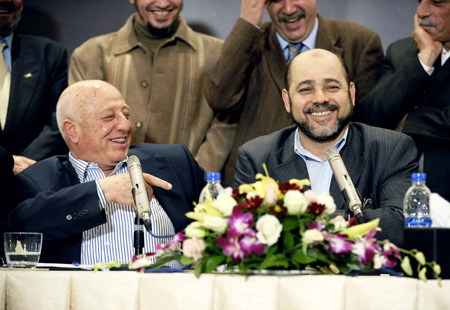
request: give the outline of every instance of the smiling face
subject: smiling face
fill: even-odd
[[[316,142],[328,142],[340,139],[351,118],[353,110],[355,97],[355,85],[349,82],[344,67],[338,57],[330,52],[323,50],[314,49],[301,54],[294,58],[288,68],[289,72],[288,84],[288,89],[283,90],[283,99],[287,112],[291,114],[294,122],[305,136],[310,140]]]
[[[60,109],[66,109],[65,113],[73,115],[58,116],[61,120],[63,117],[62,126],[71,152],[74,157],[89,162],[97,163],[103,171],[113,170],[116,164],[127,157],[128,151],[131,141],[132,126],[129,120],[129,108],[119,91],[114,87],[106,82],[98,81],[84,81],[72,85],[62,94],[58,105],[62,104],[67,107],[57,107]]]
[[[417,10],[417,15],[419,19],[419,23],[426,32],[429,33],[433,40],[438,41],[443,43],[448,51],[450,48],[450,0],[433,1],[431,0],[420,0]]]
[[[266,9],[268,12],[273,24],[274,24],[278,33],[286,40],[292,43],[299,43],[308,37],[314,27],[317,11],[316,0],[270,0],[266,5]]]
[[[20,20],[21,16],[22,9],[23,7],[22,0],[0,0],[0,38],[3,38],[9,35],[16,27]]]
[[[137,14],[137,20],[143,25],[147,26],[151,28],[159,29],[163,29],[170,28],[178,22],[180,14],[183,4],[183,0],[130,0],[130,3],[134,4],[136,8]]]

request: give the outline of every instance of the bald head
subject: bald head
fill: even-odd
[[[62,130],[62,124],[65,119],[73,120],[79,123],[82,121],[83,116],[91,114],[93,109],[104,101],[106,97],[123,97],[115,87],[108,83],[100,80],[85,80],[73,84],[66,88],[61,95],[57,104],[56,115],[58,127],[62,135],[64,136],[64,132]]]
[[[338,55],[326,50],[322,49],[313,49],[298,55],[288,63],[285,73],[285,88],[289,91],[291,86],[292,76],[292,72],[297,72],[299,68],[301,68],[306,65],[319,66],[326,66],[333,70],[342,70],[342,74],[348,84],[350,83],[349,74],[348,68],[343,59]]]

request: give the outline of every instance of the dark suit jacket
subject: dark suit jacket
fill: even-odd
[[[57,101],[61,93],[67,86],[67,52],[61,45],[47,39],[25,35],[14,34],[11,51],[12,63],[11,86],[10,96],[7,117],[4,129],[1,133],[4,146],[14,155],[22,155],[37,160],[54,155],[67,153],[67,149],[57,127],[55,113]]]
[[[340,153],[350,176],[362,199],[367,198],[372,199],[372,203],[362,210],[366,221],[380,218],[380,227],[384,230],[378,234],[381,240],[388,239],[401,247],[403,243],[403,229],[404,225],[403,208],[403,199],[404,195],[411,184],[411,174],[417,170],[416,156],[417,152],[412,139],[406,135],[394,131],[377,128],[358,123],[351,123],[346,143]],[[300,179],[309,178],[305,161],[294,152],[295,125],[265,136],[255,139],[245,144],[239,148],[234,187],[244,183],[253,183],[257,173],[265,174],[262,166],[263,162],[267,165],[269,176],[280,182],[288,181],[292,178]],[[347,206],[334,177],[331,182],[330,191],[338,209],[345,210]]]
[[[417,144],[419,151],[424,151],[424,170],[427,174],[427,185],[433,191],[450,201],[450,188],[448,181],[450,174],[450,166],[447,161],[450,156],[450,61],[446,62],[444,66],[440,67],[441,57],[436,60],[435,71],[431,77],[424,70],[418,59],[418,49],[411,38],[405,38],[390,45],[387,50],[387,54],[383,64],[383,76],[372,91],[356,106],[356,118],[365,123],[386,128],[394,128],[407,115],[403,128],[403,132],[411,136]]]
[[[286,62],[277,38],[274,26],[270,23],[263,24],[260,31],[253,25],[239,18],[223,45],[222,54],[217,63],[207,78],[206,93],[209,104],[213,109],[220,110],[230,109],[240,116],[240,121],[236,137],[224,170],[224,180],[228,183],[232,182],[234,174],[238,147],[252,139],[289,126],[293,123],[286,113],[282,99],[281,92],[284,87],[284,74],[286,66]],[[349,22],[319,17],[319,28],[315,47],[328,50],[342,56],[349,68],[349,76],[357,85],[358,94],[362,96],[368,93],[379,77],[383,55],[383,50],[379,36],[374,32],[362,26]]]
[[[80,258],[82,232],[91,228],[105,223],[105,218],[99,207],[99,201],[95,181],[80,184],[77,176],[69,160],[68,155],[52,157],[36,163],[16,176],[22,202],[9,215],[7,225],[15,231],[35,231],[44,233],[44,240],[41,261],[69,263]],[[205,183],[203,169],[199,167],[187,148],[183,145],[136,144],[130,148],[129,155],[136,155],[140,160],[143,171],[170,182],[173,186],[172,190],[167,191],[154,186],[154,194],[158,199],[174,225],[176,232],[183,230],[190,221],[184,214],[193,209],[193,202],[198,200],[199,195]]]

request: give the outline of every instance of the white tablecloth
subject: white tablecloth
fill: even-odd
[[[95,272],[85,271],[20,271],[0,269],[0,310],[55,309],[59,310],[70,309],[118,309],[122,310],[159,309],[193,309],[197,310],[242,309],[280,309],[284,310],[295,309],[333,310],[374,309],[406,309],[417,310],[450,309],[450,280],[443,280],[441,288],[434,279],[425,283],[416,279],[382,276],[363,276],[357,277],[318,275],[276,276],[251,276],[247,277],[236,275],[203,275],[198,279],[192,274],[173,273],[169,274],[141,274],[130,271]]]

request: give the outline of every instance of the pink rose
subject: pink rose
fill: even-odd
[[[183,243],[183,253],[186,257],[191,258],[192,258],[196,261],[197,261],[203,257],[203,255],[205,248],[205,242],[201,239],[198,238],[194,236],[193,238],[185,240]]]
[[[306,200],[307,200],[308,204],[309,204],[313,203],[317,201],[317,195],[314,191],[310,190],[308,190],[303,193]]]

